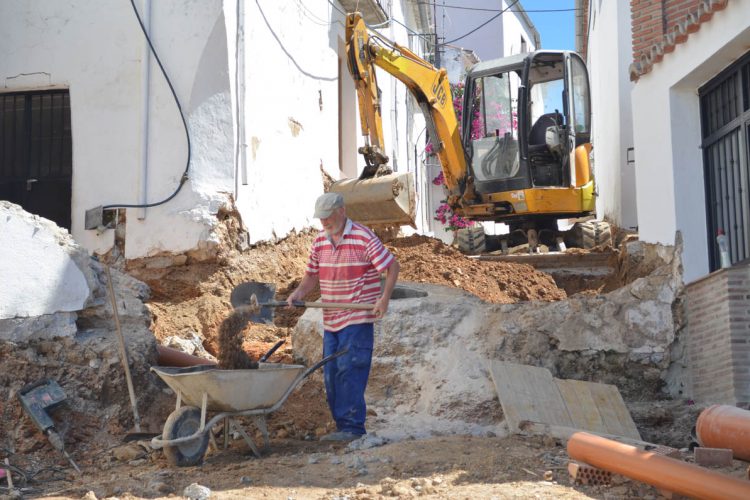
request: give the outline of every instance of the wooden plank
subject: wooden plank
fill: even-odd
[[[490,363],[490,369],[492,376],[505,417],[511,432],[516,432],[522,422],[527,421],[541,422],[571,427],[572,423],[567,408],[553,377],[548,369],[499,361],[495,361]]]
[[[597,407],[603,418],[607,432],[614,434],[633,438],[640,439],[640,435],[633,421],[618,389],[613,385],[605,384],[589,383],[589,387],[593,398],[597,403]]]
[[[588,382],[565,379],[556,379],[557,385],[565,402],[566,406],[571,417],[572,427],[600,433],[606,433],[607,429],[596,403],[591,393]]]

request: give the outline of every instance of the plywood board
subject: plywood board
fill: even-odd
[[[571,427],[572,423],[561,394],[549,370],[542,368],[498,361],[493,361],[490,366],[491,373],[506,420],[512,432],[517,431],[521,422],[526,421],[550,423]]]
[[[511,432],[517,432],[524,421],[589,431],[597,433],[624,437],[640,440],[640,435],[617,388],[613,385],[582,381],[559,379],[554,379],[548,369],[498,361],[490,363],[490,369],[505,417]]]

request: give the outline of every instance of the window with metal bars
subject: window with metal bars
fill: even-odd
[[[21,205],[25,210],[52,220],[62,227],[70,228],[71,187],[72,177],[72,147],[69,94],[67,90],[46,91],[0,94],[0,198]]]
[[[725,230],[728,238],[730,259],[733,264],[750,258],[750,114],[750,51],[744,57],[718,75],[699,90],[707,213],[710,270],[716,270],[720,264],[719,248],[716,242],[717,231]]]

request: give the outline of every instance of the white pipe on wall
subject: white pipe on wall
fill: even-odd
[[[141,122],[141,130],[142,134],[141,143],[140,185],[139,204],[148,204],[148,154],[149,144],[150,114],[150,72],[151,54],[148,42],[144,36],[143,41],[143,50],[141,62],[141,72],[142,76],[141,83],[142,107]],[[141,8],[141,18],[146,31],[151,36],[150,22],[151,14],[151,0],[143,0]],[[137,218],[143,221],[146,217],[146,208],[139,208]]]

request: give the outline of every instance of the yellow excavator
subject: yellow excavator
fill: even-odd
[[[359,13],[350,13],[346,21],[346,52],[348,67],[356,86],[364,146],[359,149],[367,164],[359,179],[345,179],[334,184],[332,190],[343,194],[348,213],[353,219],[376,228],[414,224],[416,208],[415,183],[410,173],[395,173],[387,166],[389,159],[384,150],[380,101],[375,67],[386,71],[404,84],[417,100],[425,118],[430,143],[441,164],[449,205],[454,213],[472,221],[506,222],[511,232],[493,243],[503,249],[520,242],[528,242],[530,251],[535,251],[540,243],[565,249],[565,245],[589,247],[600,244],[609,238],[608,224],[598,221],[581,222],[565,233],[558,231],[557,220],[589,217],[595,212],[595,188],[589,160],[591,112],[587,69],[580,56],[570,51],[537,51],[478,63],[468,70],[463,86],[462,118],[460,128],[446,70],[437,68],[408,49],[385,38],[367,26]],[[470,254],[491,249],[481,225],[459,232],[459,247]]]

